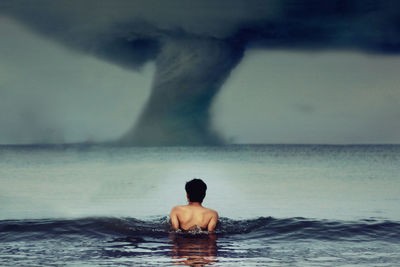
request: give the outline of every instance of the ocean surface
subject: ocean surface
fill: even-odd
[[[213,147],[128,147],[81,145],[63,145],[59,146],[0,146],[0,266],[213,266],[400,266],[400,146],[386,145],[375,146],[279,145],[240,145]],[[214,234],[198,231],[188,232],[173,232],[167,219],[172,206],[186,204],[184,183],[194,177],[203,179],[208,185],[207,195],[203,205],[219,211],[220,221]]]

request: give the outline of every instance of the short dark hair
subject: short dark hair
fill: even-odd
[[[185,187],[186,193],[187,191],[188,197],[190,202],[198,202],[202,203],[203,200],[206,194],[207,186],[204,182],[200,179],[195,178],[190,181],[186,183]]]

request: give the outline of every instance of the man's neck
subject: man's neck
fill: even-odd
[[[188,205],[191,206],[197,206],[201,207],[202,206],[200,202],[189,202]]]

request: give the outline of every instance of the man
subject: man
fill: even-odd
[[[170,218],[173,229],[178,230],[178,229],[187,230],[195,229],[199,227],[203,230],[213,231],[217,224],[218,218],[218,214],[216,211],[203,207],[201,204],[206,194],[207,187],[205,183],[200,179],[194,179],[186,183],[185,188],[187,194],[188,204],[183,206],[177,206],[172,209],[170,214]]]

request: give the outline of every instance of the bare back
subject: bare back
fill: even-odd
[[[183,206],[177,206],[172,209],[170,215],[171,222],[172,226],[175,230],[180,229],[185,230],[189,230],[198,227],[205,230],[212,231],[215,229],[218,219],[218,215],[216,211],[209,209],[204,207],[199,204],[196,205],[190,204]]]

